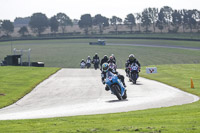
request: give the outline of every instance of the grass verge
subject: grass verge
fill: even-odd
[[[109,55],[114,54],[117,60],[118,68],[124,68],[125,61],[127,60],[129,54],[134,53],[137,58],[140,62],[142,66],[150,65],[155,64],[157,65],[162,64],[191,64],[200,63],[200,54],[199,50],[176,49],[170,48],[157,48],[137,46],[108,46],[110,45],[102,46],[95,46],[87,44],[90,41],[96,41],[98,40],[80,39],[75,40],[57,40],[23,41],[15,41],[12,46],[13,48],[22,49],[27,49],[31,48],[31,62],[39,61],[43,61],[47,67],[58,67],[75,68],[79,68],[81,59],[85,59],[89,56],[93,57],[96,52],[99,54],[100,58],[103,58],[104,55]],[[200,47],[200,42],[184,41],[186,42],[180,41],[169,41],[135,40],[122,40],[117,39],[113,40],[106,40],[110,43],[131,44],[151,44],[179,46]],[[6,55],[11,54],[11,45],[7,42],[0,42],[0,60],[3,60]],[[22,61],[27,61],[27,53],[24,54]]]
[[[143,110],[123,113],[107,114],[101,115],[79,116],[72,117],[54,118],[46,119],[24,120],[4,121],[0,121],[0,132],[31,132],[35,133],[39,132],[58,133],[56,132],[75,133],[92,133],[99,132],[104,133],[121,132],[125,133],[129,132],[144,133],[184,133],[200,133],[200,101],[195,103],[180,106],[176,106],[164,108]],[[156,66],[158,69],[158,73],[149,75],[145,74],[145,70],[143,67],[141,74],[142,76],[157,80],[177,87],[193,93],[200,96],[199,86],[200,80],[200,74],[199,67],[200,69],[200,64],[188,64],[186,65],[164,65]],[[190,77],[194,78],[195,89],[191,89],[189,85],[190,81]]]
[[[0,94],[3,94],[1,95],[0,96],[0,108],[7,106],[15,102],[31,91],[35,86],[45,79],[49,77],[48,76],[56,72],[60,68],[49,68],[43,67],[45,68],[29,67],[0,67]]]

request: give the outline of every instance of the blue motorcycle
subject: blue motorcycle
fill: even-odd
[[[116,95],[119,100],[122,100],[127,98],[126,90],[121,81],[118,77],[118,76],[110,72],[109,72],[107,77],[105,81],[105,83],[109,88],[111,90],[112,94]]]
[[[135,63],[134,63],[130,66],[129,70],[130,68],[129,73],[129,81],[132,81],[134,85],[135,83],[136,85],[136,82],[139,76],[139,69],[140,69],[138,65]]]

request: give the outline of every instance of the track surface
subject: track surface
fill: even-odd
[[[105,91],[105,86],[101,83],[100,72],[99,70],[87,69],[62,69],[40,84],[30,93],[16,103],[0,110],[0,120],[19,119],[47,118],[52,117],[71,116],[80,115],[99,114],[110,113],[123,112],[153,108],[166,107],[176,105],[180,105],[197,101],[199,97],[186,93],[177,89],[161,83],[143,78],[139,78],[137,83],[138,84],[134,85],[125,78],[127,86],[127,93],[128,97],[127,100],[119,101],[117,100],[116,96],[112,95],[110,91]],[[118,70],[121,74],[125,75],[124,70]]]
[[[127,46],[137,46],[150,47],[154,47],[169,48],[174,48],[181,49],[196,50],[200,50],[200,47],[192,47],[180,46],[166,45],[162,45],[148,44],[119,44],[109,43],[105,45],[112,45]]]

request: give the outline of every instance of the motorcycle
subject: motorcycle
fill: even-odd
[[[86,67],[89,68],[91,67],[91,60],[87,59],[86,62]]]
[[[118,75],[112,74],[114,73],[109,72],[108,76],[105,80],[105,84],[108,86],[112,93],[112,94],[116,95],[116,97],[120,100],[126,99],[127,97],[126,90],[121,81],[117,76]]]
[[[81,68],[85,68],[86,64],[85,62],[81,62],[80,65]]]
[[[116,64],[112,63],[109,63],[109,68],[110,68],[114,71],[112,72],[116,72],[117,67]]]
[[[131,64],[131,66],[129,68],[129,81],[132,81],[134,85],[135,83],[136,85],[137,78],[138,80],[139,75],[138,72],[139,74],[139,69],[140,69],[138,65],[135,63]]]
[[[93,62],[95,70],[97,70],[98,67],[99,69],[99,59],[94,59]]]

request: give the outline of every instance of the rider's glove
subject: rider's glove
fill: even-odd
[[[105,84],[105,81],[101,82],[104,84]]]

